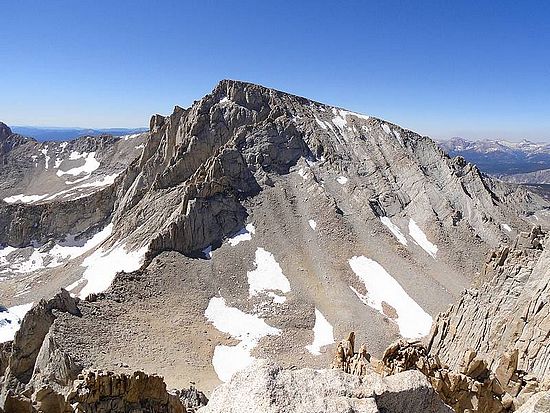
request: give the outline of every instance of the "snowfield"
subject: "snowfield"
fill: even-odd
[[[252,296],[264,291],[272,291],[277,290],[287,294],[291,289],[289,281],[283,273],[281,267],[274,258],[273,254],[260,247],[256,249],[254,265],[257,267],[252,271],[247,272],[247,276],[249,285],[249,295]]]
[[[37,202],[49,196],[49,194],[37,195],[33,195],[17,194],[19,195],[15,195],[4,198],[3,200],[8,203],[14,203],[18,202],[25,203],[32,203]]]
[[[84,165],[78,167],[72,168],[66,171],[59,169],[56,173],[57,176],[60,177],[64,175],[79,176],[77,175],[85,174],[90,175],[94,171],[99,168],[100,162],[95,159],[95,152],[86,153],[82,153],[82,154],[72,151],[69,157],[69,160],[73,160],[84,159]]]
[[[21,323],[25,315],[32,307],[34,303],[30,303],[7,308],[4,312],[2,307],[0,307],[0,343],[1,343],[13,340],[17,331],[19,330]]]
[[[234,235],[232,237],[228,238],[228,241],[231,246],[235,246],[244,241],[248,241],[252,239],[252,234],[255,234],[255,228],[253,224],[254,223],[250,223],[246,225],[246,227],[242,229]]]
[[[389,217],[385,216],[384,217],[380,217],[381,222],[388,228],[400,243],[406,246],[407,244],[407,240],[405,236],[401,231],[399,227],[392,222]]]
[[[316,308],[315,311],[315,324],[313,329],[314,335],[314,342],[310,345],[306,346],[306,349],[312,354],[316,355],[320,355],[321,347],[335,343],[333,332],[333,326],[329,323],[321,312]]]
[[[224,298],[220,297],[212,297],[205,312],[206,318],[213,324],[216,329],[240,341],[239,345],[233,346],[218,345],[215,349],[212,363],[215,371],[221,381],[226,382],[231,378],[234,373],[247,367],[255,360],[250,354],[253,348],[257,345],[261,338],[271,335],[279,335],[281,330],[268,325],[264,320],[255,315],[245,313],[236,308],[227,306]]]
[[[360,294],[357,290],[350,286],[357,296],[367,305],[396,322],[399,328],[401,336],[405,338],[417,338],[422,337],[428,334],[431,328],[432,322],[432,317],[421,308],[406,292],[401,286],[379,263],[364,256],[354,256],[349,260],[349,264],[352,269],[366,288],[367,292],[365,295]],[[397,318],[393,319],[384,312],[383,303],[392,307],[397,314]]]
[[[112,224],[109,224],[91,238],[77,241],[74,235],[67,235],[66,240],[58,243],[48,250],[43,251],[40,246],[21,248],[6,247],[0,250],[0,267],[2,267],[1,273],[15,273],[24,274],[47,268],[54,268],[59,266],[70,260],[78,257],[98,246],[110,236],[112,231]]]
[[[424,233],[412,218],[411,218],[409,222],[409,233],[416,243],[430,255],[435,259],[438,251],[438,247],[434,244],[429,241]]]
[[[122,271],[129,272],[135,271],[140,268],[148,247],[143,247],[135,251],[127,251],[124,244],[116,244],[105,252],[102,247],[95,251],[83,261],[82,266],[87,268],[86,269],[81,280],[67,288],[72,290],[85,280],[86,284],[79,293],[79,297],[82,299],[86,298],[89,294],[103,292],[111,285],[117,273]]]

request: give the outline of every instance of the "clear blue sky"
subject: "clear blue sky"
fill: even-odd
[[[518,1],[329,1],[206,0],[188,1],[55,1],[0,0],[0,120],[13,125],[105,127],[144,127],[152,113],[169,114],[175,104],[187,106],[210,91],[221,78],[232,78],[254,82],[386,119],[432,137],[496,137],[550,140],[550,2]]]

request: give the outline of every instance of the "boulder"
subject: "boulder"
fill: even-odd
[[[229,382],[222,385],[213,391],[209,404],[197,411],[201,413],[241,413],[252,412],[279,413],[287,412],[304,413],[324,412],[343,413],[368,413],[387,412],[400,413],[453,412],[443,404],[424,376],[420,372],[410,371],[385,378],[373,372],[369,372],[365,377],[359,377],[336,370],[323,370],[303,369],[295,370],[285,369],[275,363],[260,360],[241,372],[235,374]]]

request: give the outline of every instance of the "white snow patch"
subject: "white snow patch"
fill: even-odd
[[[90,175],[94,171],[99,168],[100,164],[95,158],[95,152],[86,153],[80,154],[77,152],[72,152],[69,157],[69,159],[74,160],[81,158],[84,158],[85,163],[82,166],[73,168],[66,171],[59,169],[55,174],[60,177],[64,175],[68,175],[77,176],[83,173]]]
[[[10,247],[6,247],[0,251],[0,265],[7,266],[10,272],[24,274],[46,268],[54,268],[59,266],[71,259],[79,257],[99,245],[111,235],[112,231],[112,224],[109,224],[102,230],[89,239],[81,241],[75,240],[75,235],[67,235],[65,241],[60,242],[47,251],[42,251],[38,248],[34,247],[30,256],[26,259],[18,256],[8,259],[8,255],[23,249]]]
[[[252,349],[250,349],[242,342],[235,346],[217,345],[214,350],[212,361],[213,367],[219,379],[223,382],[228,382],[235,373],[246,368],[254,362],[255,358],[250,355]]]
[[[312,219],[311,218],[308,222],[309,226],[313,229],[311,230],[316,230],[316,225],[317,227],[316,221]]]
[[[236,308],[227,306],[223,297],[212,297],[205,312],[206,318],[212,323],[217,330],[230,335],[234,338],[241,341],[238,345],[234,346],[217,345],[215,349],[212,362],[214,369],[220,380],[225,382],[229,381],[234,373],[243,369],[250,365],[255,360],[250,354],[253,348],[257,345],[261,338],[271,335],[279,335],[281,330],[268,325],[264,320],[256,315],[245,313]]]
[[[223,98],[218,102],[223,105],[223,104],[227,104],[231,102],[230,101],[228,97],[227,96]]]
[[[317,123],[322,129],[326,130],[328,129],[326,125],[320,120],[316,117],[315,118],[315,119]]]
[[[99,293],[105,291],[111,284],[117,273],[122,271],[129,272],[135,271],[139,269],[143,261],[144,256],[147,251],[147,246],[134,251],[127,251],[125,244],[116,244],[105,252],[102,247],[95,251],[82,262],[81,266],[86,268],[82,278],[88,281],[78,296],[83,299],[92,293]]]
[[[1,343],[13,340],[17,331],[19,330],[21,323],[25,315],[32,307],[33,303],[31,303],[10,307],[6,309],[7,311],[0,312],[0,343]]]
[[[502,225],[501,223],[502,228],[509,232],[513,231],[512,230],[512,228],[507,224],[503,223]]]
[[[10,246],[6,246],[1,249],[0,250],[0,265],[3,266],[9,265],[9,261],[7,258],[12,252],[17,251],[17,248],[15,248]]]
[[[321,312],[316,308],[315,311],[315,324],[313,329],[314,335],[314,339],[312,344],[305,347],[307,350],[314,355],[320,355],[321,347],[335,343],[333,332],[333,326],[329,323]]]
[[[298,174],[305,180],[307,180],[307,172],[302,168],[301,168],[298,170]]]
[[[107,186],[113,184],[116,178],[121,173],[115,173],[113,174],[104,176],[104,177],[98,180],[80,185],[76,187],[72,188],[73,189],[95,187],[102,187]]]
[[[71,151],[71,153],[69,155],[69,160],[76,160],[80,159],[85,158],[87,157],[87,153],[81,153],[77,151]]]
[[[348,182],[348,178],[343,176],[341,176],[336,179],[339,184],[344,185]]]
[[[126,141],[130,139],[133,139],[140,136],[141,134],[142,133],[139,133],[135,134],[125,135],[121,136],[122,139]]]
[[[407,244],[407,240],[405,236],[401,231],[399,227],[392,222],[389,217],[385,216],[381,217],[380,218],[381,222],[388,228],[397,239],[400,243],[406,246]]]
[[[282,303],[286,302],[286,297],[284,296],[279,295],[271,291],[270,291],[266,294],[271,297],[272,297],[273,301],[273,303],[280,304],[284,304]]]
[[[291,290],[289,281],[283,273],[281,267],[274,258],[273,254],[260,247],[256,249],[255,258],[255,264],[256,268],[252,271],[248,271],[247,275],[249,286],[249,295],[251,296],[256,295],[262,291],[277,290],[286,293]]]
[[[370,116],[362,114],[355,112],[344,111],[347,115],[351,115],[364,120],[369,120],[370,118]]]
[[[435,259],[438,251],[438,247],[434,244],[429,241],[424,233],[412,218],[409,221],[409,233],[416,243]]]
[[[400,131],[394,130],[393,131],[393,132],[398,141],[401,145],[402,146],[404,146],[404,143],[399,132]]]
[[[387,124],[383,123],[382,125],[382,129],[388,134],[391,134],[391,130],[389,126]]]
[[[145,146],[145,144],[143,143],[134,147],[136,148],[134,149],[143,149]]]
[[[352,287],[350,287],[364,303],[383,314],[383,302],[394,308],[397,314],[397,318],[393,320],[398,325],[401,336],[405,338],[418,338],[427,335],[431,329],[432,321],[432,317],[421,308],[406,292],[401,286],[379,263],[364,256],[355,256],[349,260],[349,265],[365,286],[367,291],[366,295],[362,295]]]
[[[39,195],[25,195],[23,194],[15,195],[5,198],[4,201],[10,203],[18,202],[29,203],[33,203],[42,200],[50,201],[63,195],[67,198],[74,195],[80,195],[79,197],[84,196],[80,190],[87,188],[98,188],[107,186],[113,184],[116,178],[121,173],[116,173],[104,176],[96,181],[88,182],[56,193],[51,195],[47,194]],[[89,179],[91,175],[87,175],[82,178],[77,179],[74,181],[65,181],[65,184],[72,185]]]
[[[45,146],[40,152],[44,155],[45,159],[45,169],[47,170],[49,167],[50,156],[48,156],[48,146]]]
[[[333,124],[337,127],[342,131],[344,130],[347,125],[347,122],[345,118],[345,113],[343,117],[339,115],[335,116],[332,120]]]
[[[25,203],[32,203],[37,202],[49,196],[49,194],[37,195],[31,195],[17,194],[19,195],[15,195],[4,198],[3,200],[8,203],[14,203],[18,202]]]
[[[242,229],[234,235],[232,237],[228,238],[228,242],[229,242],[231,246],[235,246],[241,242],[251,240],[252,236],[252,234],[255,234],[255,228],[253,224],[254,223],[250,223],[246,225],[246,227]]]

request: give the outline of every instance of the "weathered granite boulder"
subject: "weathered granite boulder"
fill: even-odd
[[[401,413],[453,412],[442,403],[424,376],[420,372],[411,371],[384,378],[372,371],[361,377],[352,375],[336,370],[321,370],[305,369],[295,370],[285,369],[271,362],[260,361],[245,370],[235,374],[231,380],[214,391],[207,406],[198,410],[202,413],[239,413],[254,412],[277,413],[289,412],[302,413],[327,412],[342,413],[368,413],[385,412]]]

